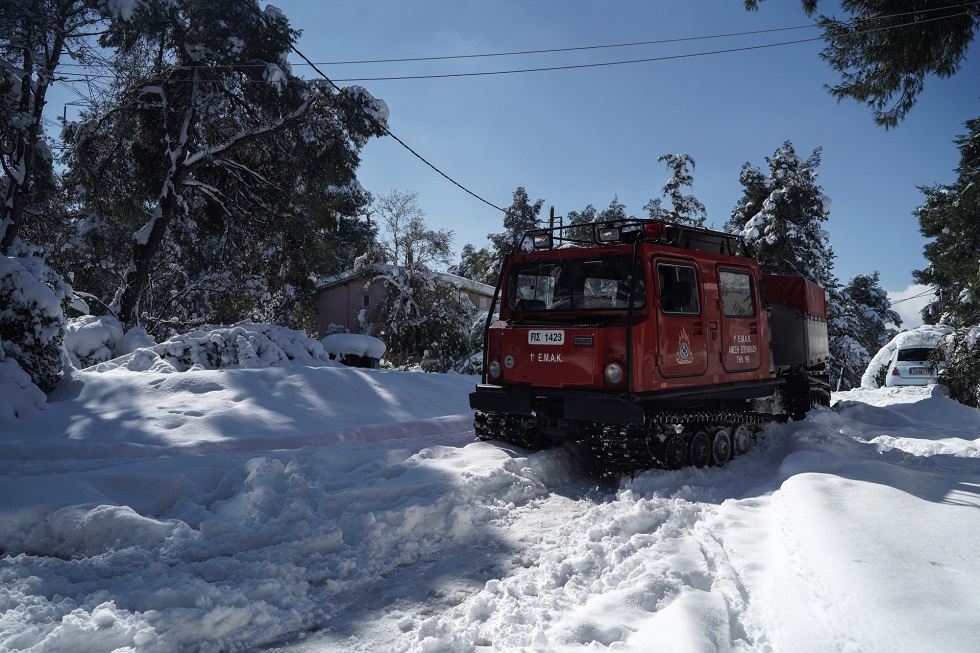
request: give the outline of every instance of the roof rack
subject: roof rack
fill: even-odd
[[[638,240],[683,249],[736,256],[751,256],[749,248],[741,236],[711,229],[651,219],[632,219],[590,223],[575,225],[554,224],[555,217],[552,213],[550,227],[531,230],[525,233],[516,251],[523,251],[528,240],[531,249],[536,250],[556,249],[565,246],[592,247],[634,243]]]

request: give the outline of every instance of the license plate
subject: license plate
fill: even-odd
[[[911,375],[928,375],[930,372],[929,368],[909,368],[907,372]]]
[[[528,344],[535,345],[564,345],[564,330],[530,330],[528,333]]]

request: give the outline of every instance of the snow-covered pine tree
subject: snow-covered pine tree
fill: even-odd
[[[672,171],[672,176],[666,183],[662,189],[662,196],[671,200],[672,210],[665,209],[660,198],[651,199],[644,207],[651,219],[660,219],[700,227],[704,226],[706,218],[706,210],[703,204],[692,195],[685,195],[682,191],[682,187],[693,187],[693,177],[689,169],[694,171],[695,163],[694,158],[687,154],[665,154],[658,157],[658,161],[665,162]]]
[[[836,294],[834,315],[828,329],[832,334],[832,353],[836,354],[832,371],[843,389],[847,389],[860,386],[861,379],[871,359],[888,340],[888,323],[901,326],[901,318],[891,307],[887,294],[880,286],[878,271],[868,275],[857,275],[849,281],[847,285]]]
[[[361,265],[383,261],[383,249],[378,241],[378,225],[366,219],[362,216],[343,216],[338,216],[336,227],[331,234],[332,246],[327,270],[327,274],[338,274],[356,267],[359,260]]]
[[[834,256],[828,233],[822,228],[829,215],[830,201],[817,183],[817,168],[820,162],[820,149],[815,149],[809,158],[804,160],[797,155],[791,143],[787,140],[771,157],[767,157],[768,174],[748,164],[743,165],[740,180],[745,190],[725,228],[730,232],[742,235],[751,245],[763,271],[767,273],[803,276],[823,287],[827,291],[828,311],[828,331],[831,360],[829,367],[832,386],[844,388],[866,353],[855,337],[854,309],[850,307],[833,270]]]
[[[856,338],[873,354],[889,341],[888,323],[900,327],[902,323],[900,315],[892,309],[887,293],[880,285],[880,273],[876,271],[871,274],[859,274],[852,278],[843,289],[843,293],[857,310],[857,316],[860,321],[860,328]]]
[[[215,307],[200,298],[218,295],[230,314],[253,310],[285,322],[295,321],[312,294],[312,276],[319,276],[338,216],[354,215],[367,196],[353,183],[358,154],[369,136],[381,134],[388,107],[358,86],[338,91],[324,82],[302,80],[293,75],[286,57],[297,35],[278,8],[231,0],[204,3],[179,0],[143,0],[138,3],[110,3],[111,24],[101,43],[115,54],[116,93],[71,130],[70,172],[73,186],[82,190],[77,202],[92,214],[126,221],[134,233],[119,248],[127,260],[116,272],[124,276],[114,297],[105,298],[128,328],[147,317],[165,328],[168,310],[188,321],[195,317],[191,311],[173,308],[199,304],[204,312]]]
[[[496,284],[496,278],[491,278],[492,270],[492,254],[485,246],[477,250],[472,244],[468,243],[463,246],[460,255],[460,262],[448,269],[450,273],[460,277],[492,285]]]
[[[521,245],[525,232],[541,227],[540,213],[544,203],[543,198],[531,203],[527,192],[524,187],[518,187],[513,194],[513,202],[505,211],[503,219],[504,231],[486,235],[492,246],[493,263],[491,276],[495,279],[499,273],[502,262],[505,256],[515,251]],[[526,242],[524,247],[530,247]]]
[[[0,360],[11,357],[42,391],[50,392],[61,378],[67,358],[63,344],[65,333],[65,311],[73,297],[72,289],[40,259],[35,257],[8,257],[0,254],[0,329]]]
[[[969,133],[956,139],[961,156],[954,184],[920,188],[925,196],[925,203],[916,209],[922,235],[931,240],[924,246],[924,255],[930,264],[926,269],[913,271],[914,278],[920,283],[932,286],[937,292],[937,298],[924,308],[922,315],[928,324],[940,323],[958,327],[980,324],[980,118],[965,122]]]
[[[0,165],[3,171],[0,185],[3,201],[0,205],[0,255],[8,254],[27,219],[45,216],[44,197],[54,192],[52,154],[44,135],[43,122],[47,93],[57,78],[57,69],[68,51],[74,59],[84,61],[87,53],[84,33],[100,19],[93,0],[0,0],[0,131],[3,135],[3,146],[0,150]]]
[[[968,133],[956,139],[961,155],[956,181],[950,185],[939,185],[922,189],[926,202],[916,210],[923,235],[932,240],[925,245],[924,254],[929,263],[927,269],[914,271],[914,277],[918,282],[930,285],[937,291],[937,299],[923,309],[922,314],[927,324],[941,323],[956,327],[957,331],[942,344],[946,364],[940,380],[949,388],[951,398],[976,408],[980,402],[980,342],[977,337],[980,323],[980,117],[966,122]]]
[[[743,196],[738,202],[726,227],[728,231],[741,234],[753,247],[760,264],[767,273],[805,276],[828,290],[837,288],[837,281],[833,271],[833,254],[828,235],[822,226],[829,216],[830,202],[817,183],[817,167],[820,162],[820,149],[816,149],[806,161],[798,156],[788,140],[771,157],[767,157],[768,174],[747,164],[743,165],[740,180],[744,188]]]

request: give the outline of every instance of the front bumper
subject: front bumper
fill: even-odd
[[[785,378],[779,377],[762,380],[682,388],[629,395],[624,393],[583,389],[479,384],[470,396],[470,407],[479,411],[624,425],[644,425],[644,413],[651,410],[679,411],[703,406],[706,402],[741,401],[769,396],[787,382]]]
[[[479,384],[470,396],[470,407],[476,410],[529,416],[544,413],[549,417],[572,420],[593,421],[615,424],[633,424],[642,425],[644,421],[644,411],[642,406],[632,401],[628,401],[623,394],[588,390],[532,388],[528,386],[502,386],[490,384]]]

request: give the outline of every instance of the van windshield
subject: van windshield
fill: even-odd
[[[508,308],[518,311],[570,311],[627,310],[629,293],[632,280],[632,257],[628,255],[608,255],[591,258],[575,258],[514,263],[508,270],[506,290]],[[637,265],[639,274],[638,285],[634,292],[633,305],[636,309],[645,305],[646,297],[645,285],[641,267]]]

